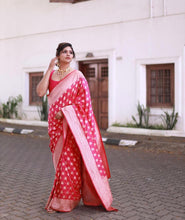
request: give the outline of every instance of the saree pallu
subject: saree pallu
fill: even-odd
[[[92,108],[88,84],[84,76],[80,71],[75,70],[64,77],[60,82],[51,92],[48,97],[49,104],[50,106],[48,120],[48,131],[50,138],[50,147],[52,154],[54,166],[56,172],[53,187],[50,196],[46,205],[46,210],[49,212],[55,211],[68,212],[77,206],[82,198],[84,204],[92,206],[104,206],[107,211],[115,211],[117,210],[111,207],[112,200],[112,196],[108,181],[110,177],[110,173],[108,164],[99,129],[96,122]],[[62,111],[64,117],[59,120],[54,117],[58,111]]]

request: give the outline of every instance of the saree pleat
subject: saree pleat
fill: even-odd
[[[87,82],[81,72],[77,71],[73,71],[63,80],[56,86],[48,97],[50,107],[48,121],[48,129],[50,137],[50,148],[53,155],[53,161],[56,173],[52,191],[51,192],[46,208],[47,212],[52,210],[64,212],[70,211],[77,206],[82,198],[84,205],[98,206],[100,205],[104,206],[107,211],[115,211],[117,210],[111,207],[112,200],[112,196],[108,181],[110,176],[110,172],[104,148],[99,130],[92,109],[90,95]],[[62,111],[64,116],[61,120],[57,120],[55,116],[58,111]]]
[[[69,128],[68,129],[66,140],[64,145],[56,168],[56,172],[53,189],[51,195],[51,197],[48,202],[47,207],[48,210],[52,209],[57,211],[61,211],[65,212],[70,211],[78,204],[81,198],[81,191],[80,193],[81,187],[81,156],[78,148]],[[66,205],[66,201],[68,201],[67,204],[69,205]]]

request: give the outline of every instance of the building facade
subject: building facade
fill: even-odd
[[[0,92],[0,103],[5,102],[9,97],[21,94],[23,98],[22,113],[22,118],[29,120],[39,120],[37,103],[39,100],[35,93],[35,86],[46,70],[51,58],[55,56],[56,46],[61,42],[71,42],[76,52],[76,58],[72,65],[82,70],[89,81],[94,110],[100,127],[105,128],[116,122],[124,124],[132,121],[132,115],[137,116],[137,102],[151,108],[150,117],[151,123],[160,122],[163,111],[171,112],[174,106],[179,115],[176,129],[185,132],[185,7],[185,0],[179,0],[98,0],[74,1],[48,0],[0,0],[0,54],[1,66],[0,79],[1,83]]]

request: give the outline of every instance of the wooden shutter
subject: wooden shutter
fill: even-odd
[[[108,125],[108,60],[103,60],[99,59],[101,60],[97,60],[83,61],[79,62],[79,68],[84,74],[88,82],[90,90],[92,103],[93,110],[99,126],[102,129],[107,129]]]
[[[99,72],[98,79],[99,83],[98,87],[99,93],[99,117],[98,119],[100,128],[106,129],[108,126],[108,63],[101,63],[98,65],[99,69],[98,74]]]

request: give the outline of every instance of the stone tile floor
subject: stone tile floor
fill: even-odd
[[[113,206],[120,210],[117,212],[107,212],[102,208],[85,207],[82,203],[76,209],[69,213],[62,213],[48,214],[44,209],[45,204],[49,196],[52,186],[54,178],[54,170],[50,150],[48,146],[49,140],[46,134],[46,129],[35,128],[37,132],[31,135],[24,135],[0,133],[0,219],[5,220],[33,220],[61,219],[80,220],[107,220],[111,219],[116,220],[181,220],[185,220],[185,155],[180,151],[166,151],[170,139],[157,139],[157,137],[145,140],[150,137],[138,137],[140,142],[138,146],[134,148],[128,148],[110,145],[105,146],[112,176],[110,183],[114,199]],[[177,149],[182,149],[178,146],[184,146],[184,139],[173,138],[170,143]],[[166,148],[162,148],[165,144]],[[137,136],[132,137],[137,139]]]

